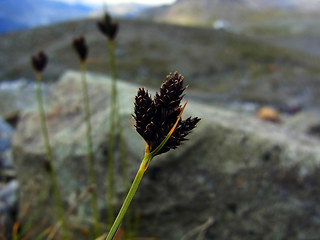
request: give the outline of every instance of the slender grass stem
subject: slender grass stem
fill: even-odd
[[[120,157],[122,169],[122,178],[125,191],[126,192],[128,191],[130,187],[130,183],[128,173],[127,158],[127,154],[126,150],[125,141],[123,134],[121,121],[119,113],[118,96],[116,84],[116,74],[115,53],[114,55],[115,47],[114,43],[112,40],[108,40],[109,47],[110,51],[110,64],[112,79],[113,83],[115,83],[113,87],[112,88],[114,100],[114,109],[113,113],[115,116],[114,115],[114,120],[117,124],[116,129],[118,130],[117,134],[118,134],[119,145],[120,149]],[[128,211],[126,215],[126,234],[131,231],[131,215],[129,211]]]
[[[152,156],[150,153],[145,153],[145,155],[143,159],[139,169],[128,193],[120,210],[117,217],[112,226],[107,236],[106,240],[112,240],[114,237],[126,212],[136,192],[140,182],[151,160]]]
[[[114,54],[115,46],[113,40],[108,40],[108,45],[109,57],[111,76],[112,80],[111,93],[111,99],[110,122],[109,136],[108,151],[107,161],[108,169],[108,189],[107,193],[108,215],[108,224],[110,227],[113,222],[114,218],[114,208],[113,204],[114,192],[114,174],[113,170],[114,166],[114,160],[115,138],[115,129],[117,118],[116,120],[117,114],[117,90],[116,77],[116,73],[115,52]]]
[[[130,185],[127,162],[127,153],[125,141],[123,134],[121,122],[119,118],[118,125],[119,135],[120,155],[122,170],[122,179],[124,188],[124,192],[126,192],[130,189]],[[132,234],[133,230],[131,222],[132,220],[131,212],[132,211],[128,210],[125,217],[125,229],[126,227],[125,236],[126,239],[130,239],[130,237]]]
[[[37,82],[37,89],[36,93],[37,97],[38,107],[40,117],[40,121],[42,132],[45,148],[47,155],[48,160],[50,167],[50,176],[53,187],[54,197],[55,202],[57,209],[59,221],[61,222],[62,228],[62,236],[64,240],[69,240],[68,236],[66,224],[64,216],[61,198],[58,186],[57,176],[54,168],[53,159],[53,155],[49,139],[48,129],[47,127],[44,108],[43,106],[42,87],[42,76],[41,72],[36,74]]]
[[[94,168],[94,158],[93,149],[92,136],[91,117],[91,113],[89,101],[88,90],[86,78],[86,66],[84,62],[80,62],[80,69],[82,77],[82,87],[83,101],[85,114],[86,130],[87,146],[87,150],[89,170],[89,182],[91,186],[96,186],[96,182]],[[99,236],[101,232],[100,226],[99,223],[99,213],[98,208],[96,188],[93,188],[91,192],[91,197],[92,211],[94,222],[94,237]]]
[[[122,177],[125,191],[128,191],[130,187],[130,183],[128,179],[127,160],[126,162],[127,157],[125,143],[122,131],[122,127],[119,115],[118,95],[117,90],[117,78],[116,65],[115,48],[115,44],[114,40],[108,39],[109,60],[109,64],[111,75],[112,80],[111,93],[111,105],[110,128],[109,142],[108,169],[109,169],[108,176],[108,183],[109,188],[108,197],[108,207],[109,211],[108,218],[108,223],[110,227],[114,220],[114,207],[112,203],[114,192],[113,187],[114,189],[113,180],[114,182],[113,172],[110,171],[113,170],[114,154],[115,142],[116,136],[118,136],[120,149],[120,155],[122,170]],[[127,213],[126,220],[126,226],[130,229],[130,215],[131,214]]]
[[[112,40],[108,39],[109,54],[110,68],[112,79],[116,80],[117,76],[116,71],[116,67],[115,50],[115,44],[114,40]]]

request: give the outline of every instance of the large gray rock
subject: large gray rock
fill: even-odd
[[[140,225],[137,236],[161,239],[196,239],[199,235],[204,239],[230,240],[235,239],[275,239],[320,239],[319,174],[320,153],[319,140],[278,124],[265,122],[247,114],[199,104],[191,100],[187,106],[184,116],[200,116],[202,120],[186,142],[178,149],[155,158],[146,173],[136,194],[132,207],[139,217]],[[51,86],[49,101],[46,109],[50,137],[61,191],[65,209],[76,204],[76,208],[68,219],[71,225],[86,227],[90,221],[90,197],[78,203],[76,197],[88,188],[88,170],[86,152],[85,124],[83,120],[80,75],[76,72],[66,72],[56,85]],[[39,118],[36,108],[24,112],[14,137],[13,146],[14,159],[20,188],[20,209],[29,209],[29,213],[23,216],[33,216],[32,219],[40,219],[48,224],[55,223],[52,195],[40,128]],[[110,80],[101,76],[90,74],[88,78],[92,115],[93,137],[99,206],[101,221],[106,224],[106,188],[107,170],[106,161],[109,123],[108,119]],[[120,116],[126,141],[130,178],[133,178],[142,158],[145,146],[130,122],[130,115],[133,111],[133,102],[138,86],[119,81]],[[115,203],[119,208],[124,196],[124,190],[121,174],[121,164],[118,160],[115,164],[115,186],[116,192]],[[70,226],[70,231],[77,228]],[[84,239],[88,236],[77,236]]]

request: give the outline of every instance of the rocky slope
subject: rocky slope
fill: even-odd
[[[139,230],[135,235],[141,237],[154,237],[158,239],[194,239],[201,235],[203,239],[219,239],[223,240],[238,239],[280,240],[289,238],[293,240],[312,239],[320,238],[319,223],[320,211],[318,202],[319,198],[319,178],[320,156],[319,139],[286,124],[268,123],[247,114],[201,104],[190,98],[184,116],[198,116],[203,119],[191,135],[189,140],[178,149],[158,157],[153,160],[142,181],[132,206],[132,214],[139,218]],[[58,83],[51,86],[46,110],[51,141],[65,209],[75,206],[75,210],[68,216],[68,221],[72,222],[70,229],[80,239],[88,239],[86,228],[91,228],[87,217],[90,213],[90,201],[86,198],[80,202],[77,197],[88,188],[85,131],[81,103],[81,92],[80,75],[76,72],[66,72]],[[23,111],[13,142],[13,153],[20,189],[20,208],[29,211],[19,215],[23,222],[31,221],[43,223],[34,226],[33,231],[40,230],[55,223],[50,184],[45,162],[46,158],[43,147],[36,108],[31,106],[28,110]],[[110,79],[93,74],[88,76],[92,116],[96,172],[100,214],[102,223],[106,221],[106,149],[108,142],[108,106]],[[121,119],[126,142],[130,179],[134,176],[144,151],[144,144],[133,128],[129,120],[138,85],[119,81],[119,94]],[[118,160],[115,164],[116,188],[115,204],[119,207],[125,194],[121,177],[122,167]]]

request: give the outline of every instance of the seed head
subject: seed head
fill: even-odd
[[[46,55],[43,51],[39,51],[38,54],[31,57],[31,64],[34,70],[37,72],[41,73],[44,69],[46,66],[48,61],[48,57]]]
[[[86,44],[85,38],[83,36],[79,36],[73,40],[73,47],[77,53],[79,57],[79,59],[84,63],[87,58],[88,52],[88,48]]]
[[[119,28],[119,24],[114,22],[113,21],[111,17],[107,12],[104,17],[104,18],[97,22],[97,26],[100,31],[111,40],[113,40],[115,39]]]
[[[148,93],[149,92],[140,87],[135,98],[135,108],[133,117],[135,121],[135,126],[138,133],[142,136],[149,146],[149,151],[151,152],[157,148],[161,142],[162,142],[173,127],[177,120],[182,110],[182,108],[180,104],[183,97],[182,94],[185,89],[183,85],[183,76],[176,72],[173,74],[169,74],[165,82],[163,82],[160,89],[160,93],[157,93],[153,100]],[[190,117],[185,120],[180,119],[176,128],[167,142],[157,154],[160,154],[176,148],[180,145],[182,141],[186,140],[186,137],[193,129],[200,120],[199,118],[192,118]]]

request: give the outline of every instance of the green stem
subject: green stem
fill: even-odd
[[[96,186],[96,182],[94,170],[94,159],[93,148],[92,137],[91,118],[91,114],[89,100],[87,83],[86,78],[86,66],[84,62],[80,62],[80,67],[82,78],[82,87],[83,101],[85,113],[86,130],[87,146],[88,161],[89,169],[89,182],[91,186]],[[91,197],[92,211],[94,222],[94,237],[98,236],[101,232],[99,224],[99,216],[97,200],[96,188],[93,188],[91,192]]]
[[[115,42],[112,40],[108,39],[108,43],[109,55],[110,66],[111,76],[113,80],[116,80],[117,77],[116,72],[116,66],[115,49]]]
[[[110,64],[110,68],[112,80],[111,93],[111,99],[110,122],[109,136],[108,153],[107,161],[108,169],[108,189],[107,193],[108,215],[108,223],[110,227],[113,222],[114,218],[114,208],[113,204],[114,188],[114,174],[113,169],[115,141],[115,124],[117,120],[116,118],[117,104],[117,96],[116,75],[116,71],[115,56],[114,52],[115,48],[114,42],[108,39],[109,60]]]
[[[134,180],[128,193],[120,210],[117,217],[112,226],[107,236],[106,240],[112,240],[114,237],[126,212],[136,192],[140,182],[151,160],[152,156],[151,154],[146,153]]]
[[[53,156],[51,146],[49,140],[48,128],[47,127],[44,108],[43,106],[42,87],[41,83],[42,81],[42,77],[41,73],[37,73],[36,77],[37,79],[37,94],[38,108],[40,117],[40,121],[42,132],[45,147],[49,164],[50,166],[50,176],[53,187],[55,203],[57,208],[59,221],[61,222],[62,228],[62,235],[64,240],[70,239],[68,237],[66,224],[64,216],[61,198],[58,186],[57,177],[54,167],[53,160]]]
[[[127,160],[127,154],[125,140],[123,134],[122,127],[120,119],[118,121],[119,138],[120,150],[120,155],[122,170],[122,176],[124,188],[125,191],[123,192],[127,192],[129,190],[130,186],[128,171]],[[130,210],[128,210],[125,219],[125,225],[126,229],[125,234],[125,239],[130,239],[130,235],[132,234],[133,230],[131,223],[132,219],[131,218],[131,214]]]

